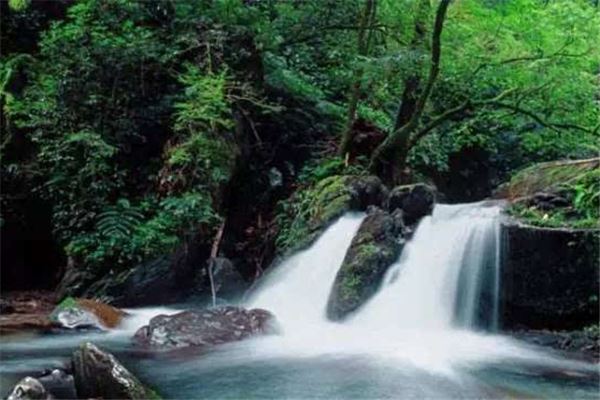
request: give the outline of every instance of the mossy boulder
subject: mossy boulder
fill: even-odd
[[[597,170],[600,166],[600,158],[593,158],[581,160],[555,161],[535,164],[529,167],[523,169],[514,175],[509,182],[503,184],[494,192],[494,197],[499,198],[503,198],[513,201],[523,198],[536,195],[541,192],[548,193],[556,193],[562,191],[565,184],[572,181],[576,181],[578,177],[587,172]]]
[[[379,178],[372,176],[362,176],[336,175],[326,178],[308,187],[298,190],[286,204],[289,218],[279,218],[280,230],[277,241],[278,253],[285,256],[311,245],[321,233],[335,220],[348,211],[364,211],[371,205],[382,207],[385,202],[388,191]]]
[[[392,215],[378,208],[373,207],[369,211],[367,216],[361,225],[349,248],[338,272],[328,301],[327,310],[328,317],[333,320],[341,320],[366,302],[376,291],[388,267],[396,261],[402,248],[402,237],[404,225],[402,219],[402,213],[398,211]]]

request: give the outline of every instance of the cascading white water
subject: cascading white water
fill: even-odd
[[[330,227],[313,246],[289,259],[267,276],[246,306],[264,308],[274,313],[283,329],[283,335],[258,340],[253,351],[263,357],[291,356],[296,357],[311,357],[321,355],[359,354],[383,360],[407,363],[441,373],[451,373],[455,364],[477,362],[490,359],[515,358],[538,359],[540,355],[504,337],[483,335],[469,329],[478,322],[480,311],[479,303],[484,293],[491,301],[489,322],[497,318],[498,272],[498,223],[501,207],[482,203],[459,205],[437,205],[432,216],[424,218],[399,259],[387,272],[379,289],[374,296],[343,323],[330,322],[326,317],[325,308],[336,275],[348,247],[362,220],[363,215],[346,215]]]
[[[343,216],[332,225],[325,232],[310,248],[291,257],[273,270],[262,282],[259,291],[249,298],[248,304],[252,307],[264,308],[273,312],[277,317],[284,330],[303,331],[322,323],[325,319],[325,310],[327,301],[337,272],[340,267],[346,252],[364,217],[363,213],[351,213]]]
[[[498,317],[498,299],[499,225],[500,207],[481,203],[458,205],[436,205],[432,216],[425,217],[404,250],[400,259],[389,269],[377,294],[363,308],[358,311],[350,323],[382,329],[446,330],[451,329],[456,325],[473,328],[477,324],[481,295],[485,293],[491,298],[489,325],[495,328]]]

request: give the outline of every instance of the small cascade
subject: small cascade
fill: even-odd
[[[351,323],[376,329],[429,330],[448,330],[457,327],[473,329],[477,327],[496,328],[498,319],[499,263],[499,221],[501,208],[496,205],[476,203],[456,205],[436,205],[432,215],[424,218],[397,263],[390,267],[376,296],[355,315]]]
[[[254,308],[263,308],[269,310],[275,314],[284,330],[291,328],[296,332],[303,331],[325,322],[325,313],[327,301],[337,272],[341,265],[347,250],[364,217],[363,213],[350,213],[343,216],[330,226],[310,248],[291,257],[273,270],[263,281],[258,291],[249,298],[248,306]]]

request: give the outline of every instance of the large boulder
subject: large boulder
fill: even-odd
[[[50,316],[50,320],[59,326],[67,329],[90,328],[106,329],[111,328],[115,328],[127,314],[121,310],[98,301],[89,299],[78,299],[67,296],[55,309]]]
[[[193,346],[211,346],[244,339],[254,335],[275,333],[275,318],[270,312],[260,309],[247,310],[239,307],[225,306],[212,309],[186,311],[171,315],[160,315],[151,319],[148,325],[139,329],[134,336],[134,341],[140,345],[168,349],[172,349]]]
[[[403,211],[404,215],[404,220],[407,225],[411,225],[415,224],[423,217],[432,213],[436,198],[436,192],[434,188],[425,184],[420,183],[395,187],[389,194],[387,202],[387,207],[390,212],[399,209]]]
[[[385,272],[398,258],[402,247],[402,237],[404,225],[402,219],[402,213],[398,210],[392,215],[378,208],[371,208],[350,245],[343,262],[338,272],[328,301],[327,310],[328,317],[333,320],[340,320],[360,306],[374,294],[378,287]]]
[[[75,384],[79,398],[130,399],[150,399],[159,397],[153,391],[147,388],[112,355],[100,349],[91,343],[84,343],[79,349],[74,352],[72,360]]]
[[[600,241],[600,231],[579,229],[557,228],[542,228],[525,225],[508,219],[502,225],[504,247],[501,296],[503,315],[502,319],[504,328],[509,329],[522,328],[545,329],[578,329],[597,322],[599,318],[598,288],[600,284],[600,275],[598,266]]]
[[[34,378],[30,377],[25,377],[20,381],[16,384],[12,391],[7,398],[7,400],[49,400],[53,398],[48,392],[40,381]]]

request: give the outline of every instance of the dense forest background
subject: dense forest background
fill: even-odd
[[[204,261],[214,254],[216,237],[222,253],[237,260],[236,267],[250,280],[261,273],[278,251],[295,239],[290,229],[313,185],[330,176],[376,174],[389,185],[422,181],[434,184],[449,202],[481,200],[519,169],[541,161],[590,158],[598,154],[600,83],[600,15],[597,0],[315,0],[287,1],[265,0],[57,0],[53,1],[3,0],[0,77],[1,113],[1,165],[2,287],[6,289],[53,286],[68,265],[92,271],[96,276],[118,272],[192,244]],[[597,170],[573,184],[583,218],[597,223]]]

